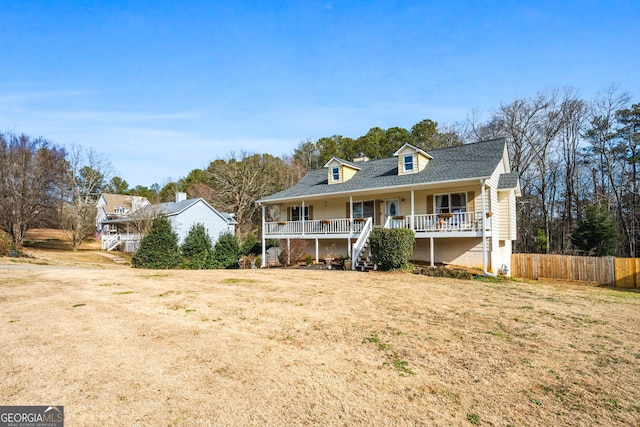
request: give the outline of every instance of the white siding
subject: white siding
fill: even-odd
[[[510,201],[510,194],[513,192],[498,192],[498,216],[502,219],[499,223],[496,229],[498,233],[498,238],[502,240],[510,240],[510,226],[511,222]]]
[[[517,215],[516,208],[516,198],[515,191],[510,191],[509,196],[509,202],[510,222],[509,229],[510,227],[509,234],[509,240],[513,241],[517,239],[517,224],[516,219]]]
[[[483,261],[482,250],[482,239],[478,238],[440,239],[435,238],[434,241],[434,262],[439,263],[461,265],[482,270]],[[430,243],[429,239],[417,239],[415,244],[412,258],[413,260],[426,262],[430,261]],[[491,260],[488,260],[488,264],[491,265]]]
[[[182,244],[189,231],[194,224],[200,223],[204,225],[207,232],[211,238],[214,244],[220,235],[225,232],[234,233],[234,225],[228,225],[226,221],[218,214],[208,207],[202,200],[199,200],[177,215],[170,217],[173,229],[178,235],[179,244]]]

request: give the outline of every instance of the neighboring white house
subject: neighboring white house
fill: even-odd
[[[134,252],[138,249],[141,237],[137,230],[137,223],[143,220],[148,220],[160,215],[167,217],[170,221],[174,232],[178,235],[178,244],[182,244],[191,228],[195,224],[203,224],[214,244],[222,233],[234,234],[236,222],[232,214],[218,212],[202,198],[192,199],[186,199],[186,193],[177,193],[175,202],[170,202],[145,206],[129,215],[115,219],[109,219],[102,222],[103,227],[109,231],[102,234],[102,249],[109,251],[117,249],[126,252]]]
[[[486,273],[506,272],[510,270],[512,243],[516,238],[516,199],[520,194],[519,178],[510,168],[507,148],[504,138],[427,151],[405,143],[391,158],[369,161],[365,157],[353,162],[333,157],[321,169],[311,171],[292,187],[257,201],[262,208],[263,264],[266,239],[295,240],[304,240],[318,262],[324,256],[344,255],[353,257],[353,269],[371,267],[368,245],[369,234],[373,228],[407,228],[413,230],[416,238],[412,260],[419,262],[453,264],[482,269]]]
[[[139,209],[145,206],[149,206],[150,202],[145,197],[137,196],[114,194],[106,193],[102,193],[96,204],[97,209],[96,222],[96,228],[99,234],[103,231],[103,221],[116,219],[127,216]]]

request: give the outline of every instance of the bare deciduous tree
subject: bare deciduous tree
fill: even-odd
[[[73,145],[67,153],[67,168],[65,192],[62,220],[62,226],[65,236],[71,243],[75,251],[81,244],[96,233],[95,223],[96,211],[95,204],[103,188],[107,183],[112,170],[110,162],[92,149]]]
[[[129,232],[140,235],[141,238],[148,234],[152,226],[154,219],[162,216],[163,212],[159,205],[150,205],[134,211],[129,215],[129,221],[126,223],[129,228]]]
[[[258,212],[256,201],[263,197],[285,188],[281,179],[283,169],[289,167],[280,159],[267,154],[248,154],[243,152],[238,158],[232,152],[228,161],[219,159],[211,163],[207,170],[210,175],[210,186],[215,191],[216,197],[212,204],[218,209],[229,212],[235,213],[235,219],[238,223],[237,231],[242,236],[252,231],[253,225],[256,221]]]
[[[12,134],[0,134],[0,228],[8,234],[14,244],[21,244],[28,230],[35,227],[51,225],[59,209],[60,189],[65,177],[66,166],[64,149],[56,146],[43,138],[33,139],[23,134],[19,136]]]

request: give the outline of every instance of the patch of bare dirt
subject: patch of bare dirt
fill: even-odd
[[[292,270],[150,271],[89,262],[83,266],[0,268],[0,361],[0,396],[7,405],[64,405],[68,425],[413,425],[438,426],[465,425],[638,425],[640,421],[640,344],[638,322],[640,294],[585,286],[508,282],[498,283],[434,278],[404,273],[372,273]]]

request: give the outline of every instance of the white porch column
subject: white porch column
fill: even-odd
[[[348,257],[351,258],[352,252],[352,242],[351,238],[349,238],[347,239],[348,243]]]
[[[315,240],[315,246],[316,264],[319,264],[319,240],[317,237]]]
[[[265,231],[266,219],[265,221],[266,208],[263,204],[262,207],[262,229],[261,227],[262,233],[262,254],[261,267],[263,268],[267,266],[266,261],[267,263],[266,256],[266,242]]]
[[[414,190],[411,190],[411,214],[410,221],[409,226],[410,224],[410,229],[413,230],[415,229],[414,224],[415,207],[414,196]]]
[[[482,214],[482,246],[483,268],[483,274],[486,275],[488,274],[487,269],[487,251],[486,228],[486,198],[485,181],[483,178],[480,182],[481,182],[482,211],[481,216]]]
[[[305,203],[303,199],[302,201],[301,213],[302,225],[302,234],[304,237],[305,233]]]
[[[290,238],[287,238],[287,264],[290,265],[291,265],[291,257],[290,253],[291,247],[290,242]]]
[[[430,237],[430,261],[431,267],[433,267],[435,266],[434,257],[434,238],[432,237]]]
[[[350,231],[352,234],[354,230],[353,215],[353,196],[350,196],[349,199],[350,203],[349,208],[349,217],[350,227]]]

